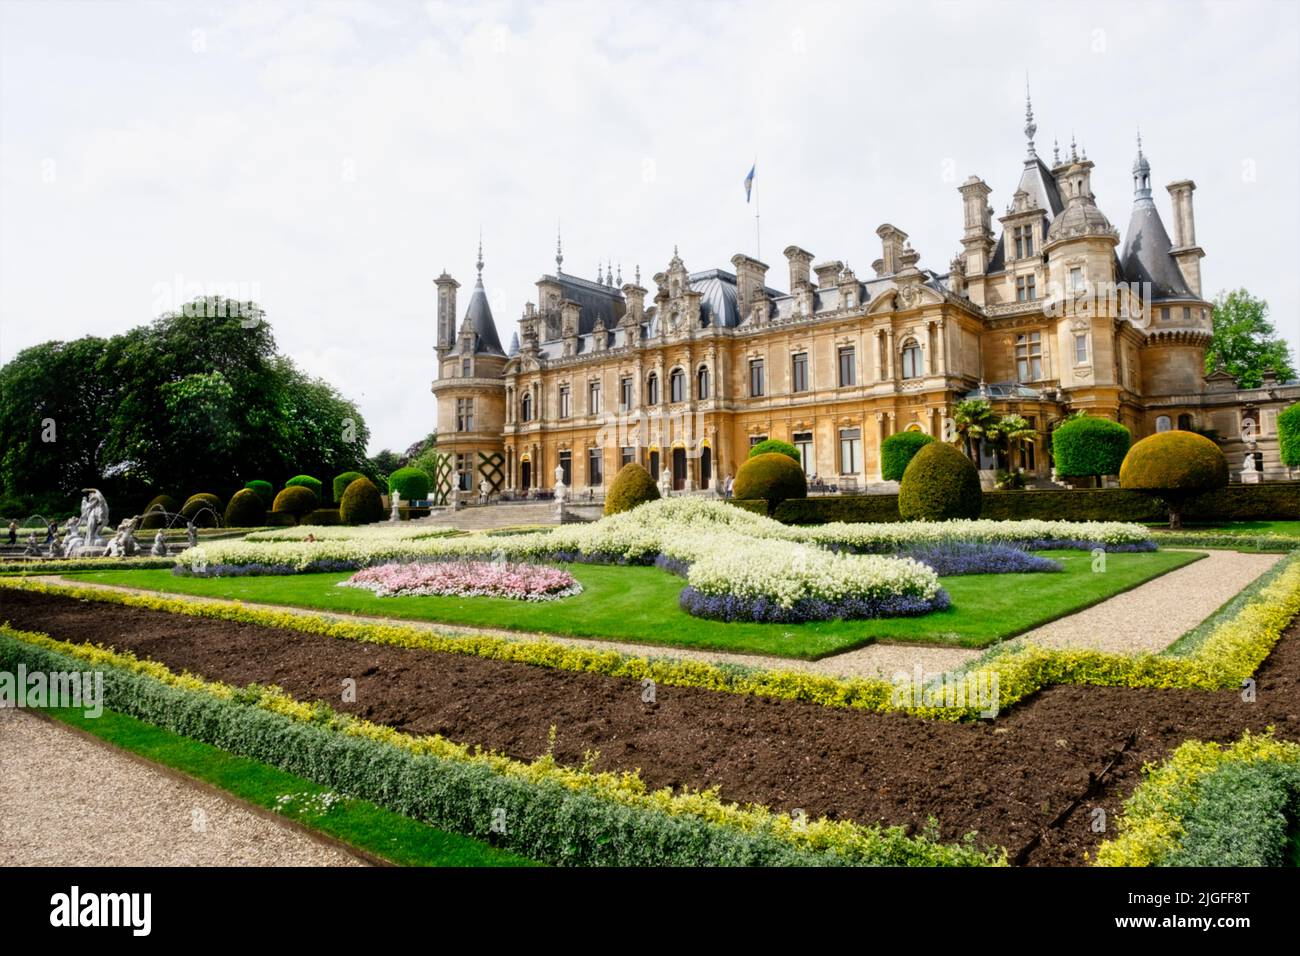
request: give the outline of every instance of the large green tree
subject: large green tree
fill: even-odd
[[[0,429],[6,437],[0,473],[6,495],[21,497],[60,492],[63,496],[92,483],[130,496],[151,489],[182,496],[205,491],[226,494],[255,477],[279,481],[296,473],[331,474],[363,466],[369,433],[358,410],[327,383],[306,375],[278,352],[265,320],[250,321],[248,306],[201,299],[178,312],[113,338],[46,343],[24,351],[0,370]],[[42,431],[52,419],[58,439],[50,443]]]
[[[1250,294],[1245,288],[1220,293],[1213,302],[1213,338],[1206,355],[1206,372],[1212,372],[1221,365],[1245,388],[1259,387],[1265,373],[1272,370],[1283,380],[1292,380],[1296,375],[1288,344],[1278,333],[1269,319],[1267,302]]]

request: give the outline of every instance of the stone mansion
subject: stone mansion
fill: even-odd
[[[1003,215],[995,216],[987,182],[973,175],[959,186],[963,219],[959,252],[943,273],[924,267],[903,230],[887,223],[876,230],[881,250],[868,276],[794,245],[785,248],[787,292],[769,285],[769,265],[742,253],[730,258],[731,269],[690,270],[676,251],[649,288],[606,271],[592,280],[566,273],[558,240],[554,272],[540,277],[509,347],[503,349],[483,285],[481,245],[476,285],[457,329],[457,281],[445,272],[436,279],[438,446],[454,457],[460,488],[514,492],[553,487],[557,467],[575,492],[606,487],[619,467],[635,460],[682,490],[706,488],[737,469],[753,444],[769,436],[799,446],[806,471],[840,487],[864,489],[880,479],[879,445],[892,433],[916,429],[942,438],[957,401],[984,395],[999,413],[1020,413],[1039,434],[1016,463],[1035,476],[1050,476],[1050,432],[1075,409],[1120,421],[1138,438],[1165,428],[1197,429],[1219,439],[1235,478],[1247,457],[1268,477],[1283,477],[1276,442],[1276,413],[1300,397],[1300,385],[1267,382],[1259,389],[1241,390],[1226,373],[1203,374],[1212,308],[1203,289],[1190,179],[1171,182],[1168,231],[1153,195],[1150,165],[1139,144],[1132,170],[1133,202],[1123,235],[1096,203],[1090,181],[1093,163],[1073,145],[1049,165],[1035,151],[1032,111],[1026,108],[1027,155]],[[1254,429],[1257,444],[1243,445],[1242,428]]]

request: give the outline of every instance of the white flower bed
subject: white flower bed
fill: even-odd
[[[647,562],[660,555],[692,564],[706,557],[733,554],[744,558],[763,553],[794,555],[808,551],[773,546],[805,544],[891,554],[909,546],[951,541],[994,543],[1088,542],[1112,546],[1143,546],[1152,540],[1147,528],[1124,523],[983,520],[928,523],[834,524],[806,527],[789,526],[727,504],[694,497],[662,500],[589,524],[565,525],[551,530],[513,535],[462,534],[430,536],[427,529],[385,525],[280,529],[257,533],[240,540],[205,542],[178,555],[178,562],[189,566],[258,563],[303,569],[317,561],[354,563],[358,567],[392,561],[469,558],[532,560],[555,558]]]

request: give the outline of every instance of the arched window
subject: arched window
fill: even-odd
[[[526,392],[520,402],[520,419],[524,422],[528,422],[532,420],[533,414],[532,398],[531,393]]]
[[[1170,417],[1166,415],[1161,415],[1156,418],[1156,432],[1165,432],[1171,430],[1172,426],[1172,422]]]
[[[646,386],[646,401],[648,405],[657,405],[659,402],[659,382],[656,374],[652,373],[647,377]]]
[[[680,368],[674,368],[670,374],[670,401],[674,403],[684,402],[686,400],[685,389],[685,376],[684,371]]]
[[[909,379],[921,377],[922,373],[922,359],[920,345],[913,339],[908,339],[903,343],[902,352],[902,379]]]
[[[1192,416],[1186,412],[1178,416],[1178,430],[1190,431],[1193,430],[1193,425]]]
[[[697,373],[697,398],[704,401],[710,397],[710,381],[709,370],[707,366],[700,366]]]

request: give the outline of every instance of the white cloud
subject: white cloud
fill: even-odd
[[[1134,128],[1140,123],[1158,183],[1193,177],[1207,289],[1243,285],[1271,300],[1275,321],[1297,340],[1300,193],[1293,166],[1300,146],[1295,7],[1266,4],[1014,4],[577,3],[379,3],[85,6],[70,20],[63,5],[3,4],[0,16],[0,359],[42,338],[112,333],[149,319],[153,288],[180,273],[188,281],[256,284],[283,350],[360,402],[379,446],[404,447],[433,427],[433,277],[446,268],[468,285],[481,225],[493,305],[503,342],[552,259],[556,221],[564,223],[566,269],[587,275],[609,257],[649,279],[678,244],[690,268],[725,267],[735,251],[755,251],[754,207],[745,205],[740,181],[756,156],[763,254],[774,286],[785,286],[780,249],[792,242],[866,272],[879,253],[874,228],[887,220],[908,231],[925,264],[942,270],[959,248],[961,213],[956,184],[973,172],[991,183],[995,209],[1007,205],[1023,157],[1023,71],[1033,84],[1041,153],[1075,134],[1097,164],[1093,183],[1103,209],[1120,228],[1127,224]],[[58,170],[53,183],[41,179],[49,160]]]

